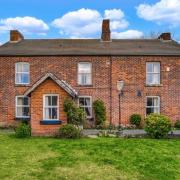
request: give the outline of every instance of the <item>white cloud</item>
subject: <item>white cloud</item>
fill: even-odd
[[[129,23],[125,18],[124,12],[120,9],[112,9],[110,10],[105,10],[104,14],[104,18],[106,19],[110,19],[111,21],[111,30],[113,30],[124,29],[128,27]]]
[[[60,33],[72,37],[90,36],[97,33],[98,32],[100,28],[100,24],[99,23],[101,20],[101,16],[99,12],[95,10],[88,9],[84,9],[84,8],[79,10],[66,13],[66,14],[59,18],[55,19],[52,23],[52,25],[60,29]]]
[[[116,20],[122,20],[120,19],[124,18],[124,12],[120,9],[111,9],[109,10],[105,10],[104,14],[104,18],[106,18]]]
[[[3,19],[0,20],[0,32],[5,32],[13,29],[17,29],[24,33],[31,34],[31,33],[35,33],[39,35],[43,35],[46,34],[49,29],[48,25],[42,20],[34,17],[25,16],[27,17],[19,17]]]
[[[128,31],[120,32],[112,32],[112,38],[123,39],[128,39],[133,38],[134,39],[138,39],[143,37],[143,33],[141,31],[133,30],[126,30]]]
[[[105,19],[110,19],[111,21],[110,26],[111,24],[111,29],[112,33],[114,32],[119,33],[119,31],[127,28],[129,24],[129,23],[125,18],[125,16],[122,10],[118,9],[113,9],[105,10],[103,16],[98,10],[88,9],[83,8],[76,11],[72,11],[65,14],[63,16],[56,19],[52,22],[52,25],[57,28],[58,28],[61,35],[64,35],[71,38],[89,38],[99,36],[101,32],[101,27],[102,21],[105,17]]]
[[[148,4],[140,4],[137,8],[137,12],[138,16],[146,20],[151,21],[157,22],[159,24],[167,24],[171,25],[176,26],[180,25],[180,0],[160,0],[160,1],[152,5]]]

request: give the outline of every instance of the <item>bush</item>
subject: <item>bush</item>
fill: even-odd
[[[131,114],[130,121],[131,124],[137,126],[135,127],[139,127],[141,122],[141,116],[138,114],[133,114],[132,116]]]
[[[80,138],[81,136],[81,132],[78,128],[71,124],[67,124],[62,126],[61,126],[59,130],[58,137],[60,138],[75,139]]]
[[[84,110],[78,107],[72,99],[67,98],[64,102],[64,111],[66,112],[67,116],[67,121],[69,124],[73,124],[78,125],[83,124],[84,120],[85,122],[86,116]]]
[[[31,129],[29,125],[25,123],[22,123],[16,127],[15,130],[15,136],[18,138],[26,138],[31,136]]]
[[[97,127],[103,127],[106,120],[106,108],[103,101],[101,100],[97,100],[93,102],[93,107],[95,118],[95,123]]]
[[[177,120],[174,125],[175,128],[180,129],[180,120]]]
[[[167,136],[169,131],[171,130],[171,122],[169,118],[163,115],[157,114],[152,114],[148,115],[145,119],[145,130],[151,137],[156,138],[162,138]]]

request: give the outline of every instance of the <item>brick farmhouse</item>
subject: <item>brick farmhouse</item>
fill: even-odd
[[[164,33],[155,39],[111,39],[111,34],[109,24],[109,20],[104,20],[102,26],[102,35],[100,39],[24,39],[23,35],[17,30],[10,31],[10,40],[0,47],[0,126],[7,126],[14,125],[20,121],[29,121],[31,125],[33,135],[48,135],[56,132],[59,127],[62,123],[66,123],[66,115],[63,110],[63,103],[65,98],[72,97],[85,111],[87,115],[87,124],[92,125],[94,120],[92,105],[94,100],[99,99],[103,100],[106,106],[107,118],[107,122],[117,126],[121,124],[125,125],[129,124],[129,117],[136,112],[144,118],[148,113],[160,113],[169,116],[173,123],[180,118],[180,46],[176,41],[172,40],[170,33]]]

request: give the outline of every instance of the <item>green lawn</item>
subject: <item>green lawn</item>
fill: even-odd
[[[10,135],[0,132],[0,179],[6,179],[10,180],[17,179],[29,180],[38,179],[45,179],[49,180],[60,179],[77,180],[96,179],[100,180],[107,179],[126,179],[131,180],[135,179],[142,180],[176,180],[180,180],[180,140],[162,140],[140,139],[130,139],[108,138],[87,139],[73,140],[62,140],[50,138],[41,138],[17,139],[12,135]]]

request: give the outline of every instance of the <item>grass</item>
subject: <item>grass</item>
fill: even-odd
[[[0,133],[0,179],[5,180],[3,179],[12,180],[27,179],[31,180],[36,179],[43,179],[47,180],[56,179],[80,180],[81,179],[86,180],[90,179],[107,180],[115,179],[120,180],[124,179],[131,180],[176,180],[180,180],[180,142],[178,139],[168,140],[136,139],[105,138],[70,140],[62,140],[50,138],[41,138],[17,139],[12,135],[5,133]]]

